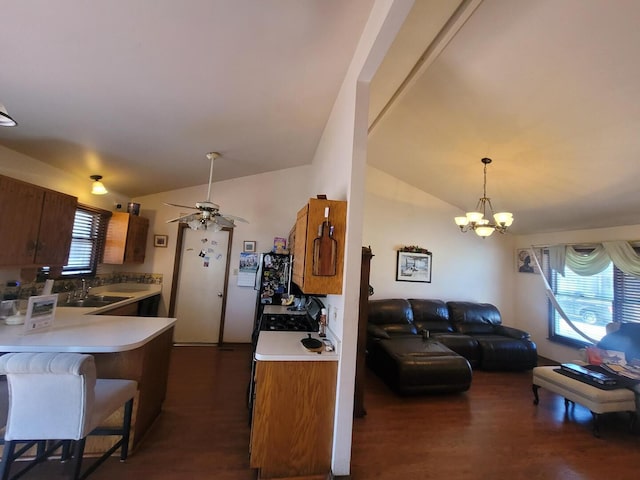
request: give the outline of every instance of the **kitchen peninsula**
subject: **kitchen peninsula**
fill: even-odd
[[[128,292],[128,299],[106,307],[95,308],[61,307],[56,308],[53,326],[40,332],[25,333],[23,325],[0,325],[0,352],[75,352],[91,354],[95,357],[98,378],[120,378],[138,381],[138,393],[134,403],[131,448],[135,448],[160,412],[166,393],[168,371],[175,319],[169,318],[121,316],[109,315],[107,311],[158,293],[159,291]]]

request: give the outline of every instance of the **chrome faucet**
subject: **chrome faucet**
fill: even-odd
[[[82,286],[81,290],[80,299],[85,299],[88,295],[91,288],[86,286],[86,279],[82,278],[81,280]]]

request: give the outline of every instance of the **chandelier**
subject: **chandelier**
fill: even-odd
[[[495,231],[501,233],[505,233],[507,229],[513,222],[513,213],[505,212],[494,213],[490,198],[487,197],[486,190],[487,165],[493,161],[489,158],[482,158],[481,161],[484,165],[484,172],[483,195],[478,201],[475,211],[467,212],[464,217],[455,217],[455,222],[463,233],[472,230],[480,237],[488,237]],[[493,223],[486,217],[487,205],[495,223]]]

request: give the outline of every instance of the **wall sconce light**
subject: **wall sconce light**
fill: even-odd
[[[5,107],[1,102],[0,105],[0,126],[11,127],[16,126],[18,125],[16,121],[9,115]]]
[[[95,195],[103,195],[108,193],[107,189],[105,187],[101,181],[102,177],[101,175],[93,175],[89,177],[94,181],[92,185],[92,188],[91,193]]]

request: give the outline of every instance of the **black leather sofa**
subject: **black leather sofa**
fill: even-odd
[[[537,349],[527,332],[502,325],[500,313],[496,307],[490,304],[469,302],[447,302],[430,299],[386,299],[369,301],[367,333],[367,365],[387,383],[392,389],[401,394],[463,391],[469,388],[473,367],[488,370],[527,370],[537,366]]]

